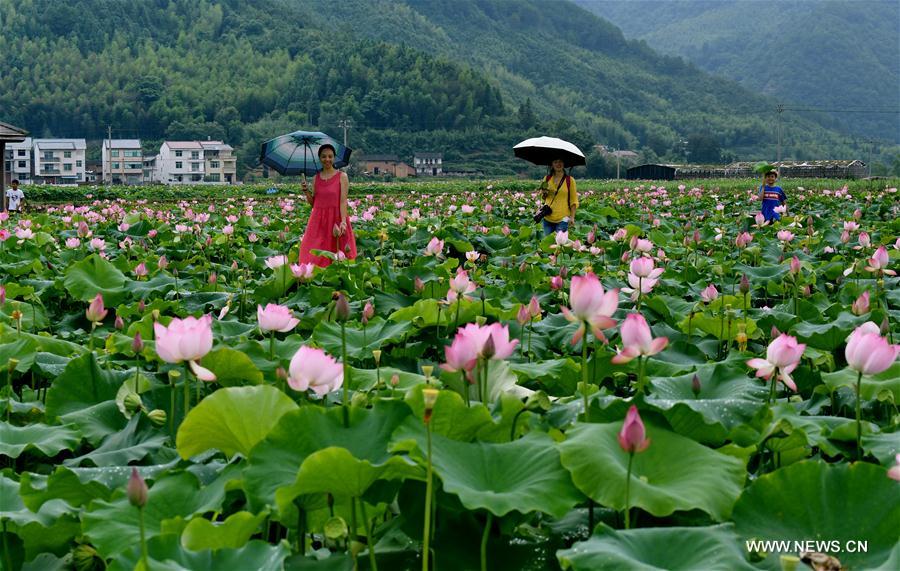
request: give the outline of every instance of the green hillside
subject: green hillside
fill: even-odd
[[[165,139],[220,137],[238,147],[240,172],[254,167],[259,141],[293,129],[318,127],[339,135],[338,121],[349,118],[351,146],[361,152],[411,155],[414,150],[442,151],[448,163],[495,173],[512,172],[522,164],[511,158],[510,147],[520,139],[542,133],[570,138],[587,150],[595,144],[642,150],[644,158],[677,160],[687,151],[712,148],[711,158],[775,158],[773,101],[727,80],[715,78],[677,58],[658,55],[644,44],[627,41],[616,27],[567,2],[546,3],[538,0],[418,0],[406,3],[383,0],[346,0],[341,2],[272,0],[199,0],[195,2],[95,0],[0,0],[0,52],[5,59],[0,81],[1,119],[28,128],[34,136],[103,138],[111,125],[114,137],[141,137],[148,149]],[[864,154],[820,116],[797,113],[784,123],[784,158],[849,158]],[[591,161],[593,176],[605,175],[603,161]]]
[[[652,47],[664,53],[683,56],[704,70],[736,80],[749,89],[774,97],[790,106],[836,110],[830,114],[841,127],[863,138],[870,137],[900,143],[900,46],[900,4],[896,0],[834,1],[767,0],[735,2],[700,0],[646,0],[625,2],[614,0],[574,0],[579,4],[621,27],[628,37],[644,40]],[[862,110],[883,112],[867,113]]]

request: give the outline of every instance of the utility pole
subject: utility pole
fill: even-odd
[[[616,179],[619,180],[620,178],[620,159],[619,148],[614,151],[616,157],[617,167],[617,174]]]
[[[869,143],[867,169],[868,167],[868,176],[871,177],[872,175],[872,158],[874,149],[875,141],[874,139],[869,139],[867,142]]]
[[[348,145],[348,131],[352,125],[351,121],[348,119],[341,119],[338,124],[343,130],[343,143],[346,148]]]
[[[777,145],[776,162],[781,163],[782,136],[782,113],[784,112],[785,108],[784,104],[778,104],[776,107],[777,120],[776,127]]]

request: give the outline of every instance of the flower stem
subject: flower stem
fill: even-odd
[[[493,514],[489,511],[488,514],[484,529],[481,542],[480,554],[481,566],[481,571],[487,571],[487,545],[489,536],[493,521]]]
[[[274,360],[275,356],[275,332],[273,329],[270,333],[269,348],[270,356],[270,360]]]
[[[424,516],[423,545],[423,562],[422,571],[429,571],[429,563],[430,547],[431,505],[432,501],[433,481],[432,452],[432,440],[431,427],[430,422],[426,424],[427,446],[427,453],[426,492]]]
[[[771,378],[771,384],[767,404],[775,403],[776,399],[777,372],[774,372]]]
[[[585,327],[585,332],[581,341],[582,343],[582,389],[584,401],[584,415],[583,420],[588,423],[589,415],[588,381],[587,365],[587,347],[589,334],[587,328],[587,324],[583,322],[583,327]]]
[[[183,386],[184,398],[184,417],[185,419],[190,410],[190,398],[189,375],[189,368],[188,363],[186,360],[184,363],[184,382]]]
[[[349,381],[349,374],[347,362],[346,336],[345,325],[345,321],[341,321],[342,354],[343,372],[343,396],[342,401],[343,419],[344,427],[349,429],[349,393],[348,389]]]
[[[374,523],[370,522],[369,518],[368,518],[364,500],[360,498],[359,502],[366,532],[368,552],[369,555],[370,567],[372,571],[377,571],[377,565],[375,552]]]
[[[634,457],[634,451],[629,454],[629,460],[627,470],[625,490],[625,505],[624,509],[625,529],[630,529],[630,483],[633,459]]]
[[[139,519],[140,535],[142,558],[143,567],[146,571],[150,569],[148,561],[148,555],[146,541],[145,536],[144,513],[143,507],[139,507]]]
[[[857,427],[856,436],[856,451],[857,461],[862,460],[861,439],[861,384],[862,372],[858,372],[858,376],[856,386],[856,423]]]
[[[636,394],[643,394],[644,390],[645,380],[645,358],[642,356],[638,356],[638,383],[637,387]]]

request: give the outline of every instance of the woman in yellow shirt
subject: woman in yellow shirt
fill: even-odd
[[[542,219],[544,236],[554,233],[566,231],[575,224],[575,216],[578,205],[578,198],[575,179],[565,173],[565,162],[558,158],[551,163],[551,173],[545,177],[542,193],[543,204],[551,207],[551,212]]]

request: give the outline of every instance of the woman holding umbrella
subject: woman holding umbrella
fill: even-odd
[[[549,174],[545,177],[541,187],[542,205],[549,207],[549,213],[544,216],[542,222],[545,236],[552,233],[568,231],[569,227],[575,224],[575,216],[578,205],[578,197],[575,179],[566,173],[564,159],[554,159],[551,164]]]
[[[300,246],[299,263],[313,263],[321,267],[329,266],[332,261],[329,257],[316,255],[311,250],[332,251],[340,258],[356,259],[357,251],[355,237],[349,220],[348,211],[349,178],[346,173],[335,169],[335,147],[327,143],[318,147],[318,157],[322,168],[313,178],[312,193],[305,179],[301,185],[307,201],[313,208]]]

